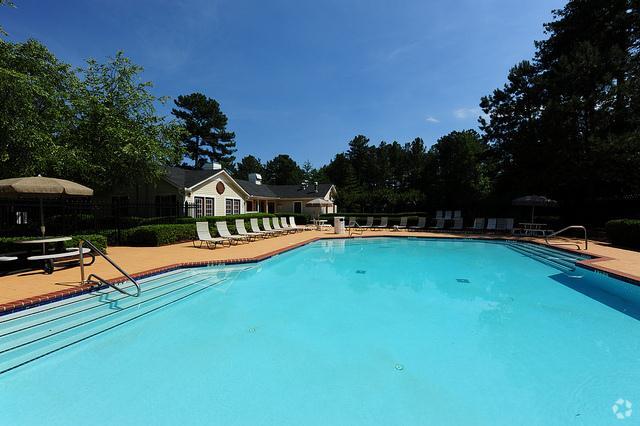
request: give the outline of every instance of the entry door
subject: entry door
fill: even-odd
[[[268,202],[268,213],[275,213],[275,202]]]
[[[298,214],[302,213],[302,202],[297,201],[293,203],[293,209],[294,213]]]

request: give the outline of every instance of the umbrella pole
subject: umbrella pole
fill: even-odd
[[[41,198],[39,199],[40,213],[40,229],[42,237],[46,236],[45,235],[44,215],[43,208],[43,199]]]
[[[534,216],[535,210],[535,206],[532,206],[532,210],[531,223],[535,223],[535,214]]]

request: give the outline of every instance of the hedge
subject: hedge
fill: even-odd
[[[617,219],[608,221],[605,226],[607,236],[613,244],[627,247],[640,248],[640,220],[636,219]]]
[[[147,225],[120,231],[120,244],[128,246],[158,246],[172,244],[180,242],[193,240],[196,236],[196,227],[192,224],[161,224],[157,225]]]

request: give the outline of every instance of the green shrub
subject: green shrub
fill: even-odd
[[[635,219],[617,219],[608,221],[605,226],[607,236],[613,244],[627,247],[640,248],[640,220]]]
[[[130,246],[161,246],[180,242],[193,240],[196,236],[196,227],[192,224],[162,224],[158,225],[146,225],[121,231],[121,239],[120,244]]]

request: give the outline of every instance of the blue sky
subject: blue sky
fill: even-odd
[[[317,167],[329,161],[335,153],[345,151],[349,140],[357,134],[365,134],[377,145],[381,140],[407,142],[419,136],[429,145],[450,131],[477,127],[480,97],[503,85],[509,68],[520,60],[532,57],[534,40],[543,38],[543,23],[551,20],[551,10],[564,6],[565,0],[436,0],[387,1],[369,0],[286,1],[200,0],[98,0],[70,1],[15,0],[17,9],[0,8],[0,22],[14,42],[34,38],[44,42],[60,59],[78,66],[89,56],[101,60],[121,49],[144,69],[144,78],[153,82],[155,94],[173,97],[198,91],[218,100],[229,119],[229,129],[237,132],[238,158],[251,153],[265,161],[281,153],[289,154],[300,163],[309,160]],[[173,102],[159,108],[168,115]]]

